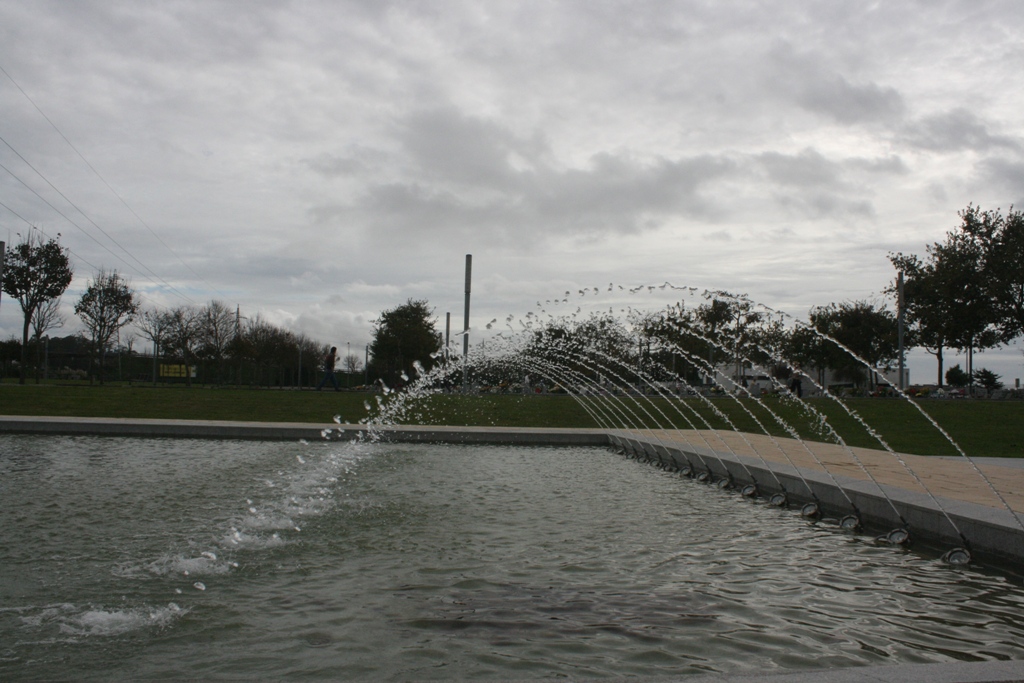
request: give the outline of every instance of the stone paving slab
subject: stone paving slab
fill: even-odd
[[[965,458],[952,458],[889,453],[884,451],[737,432],[720,432],[709,430],[642,430],[633,433],[664,442],[761,459],[774,463],[787,464],[816,471],[826,471],[860,480],[876,482],[914,492],[930,493],[941,497],[999,509],[1006,508],[995,492],[1015,511],[1024,512],[1024,470],[1016,459],[981,458],[972,462]],[[1011,461],[1011,465],[1002,464],[1000,460]]]

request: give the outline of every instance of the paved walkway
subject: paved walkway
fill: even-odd
[[[897,454],[871,449],[842,447],[837,445],[770,437],[763,435],[705,430],[644,430],[637,435],[656,438],[668,445],[675,444],[764,459],[770,463],[790,464],[798,467],[844,475],[862,480],[873,478],[879,483],[891,485],[910,491],[926,493],[925,489],[938,496],[999,509],[1006,509],[993,491],[993,487],[1015,511],[1024,512],[1024,459],[977,458],[973,464],[965,458],[954,458]],[[1008,461],[1011,465],[995,464],[1002,460]]]

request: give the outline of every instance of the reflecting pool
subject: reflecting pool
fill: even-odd
[[[0,436],[0,680],[68,678],[259,678],[486,679],[670,675],[1024,658],[1024,591],[1018,578],[975,567],[950,568],[930,554],[876,546],[870,536],[856,535],[631,461],[603,449],[134,439],[128,438]]]

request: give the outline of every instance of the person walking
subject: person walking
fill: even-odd
[[[330,351],[325,355],[323,367],[324,375],[319,384],[317,385],[316,390],[319,391],[323,388],[329,379],[333,384],[335,391],[341,391],[335,375],[335,367],[337,360],[337,347],[331,347]]]

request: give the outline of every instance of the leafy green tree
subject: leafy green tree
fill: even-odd
[[[570,318],[554,321],[535,331],[522,354],[525,359],[545,362],[564,368],[571,374],[578,373],[599,382],[607,373],[624,374],[638,369],[638,342],[635,334],[631,335],[619,319],[607,313],[595,313],[582,320]],[[641,328],[641,337],[646,331]]]
[[[890,260],[898,271],[904,273],[904,302],[906,323],[909,334],[905,342],[907,349],[919,344],[937,360],[937,383],[940,388],[943,384],[944,352],[956,335],[955,308],[957,297],[953,290],[957,285],[958,279],[948,266],[948,262],[932,258],[923,263],[916,255],[890,254]],[[886,292],[896,295],[898,286],[894,283]]]
[[[656,339],[660,342],[661,350],[655,352],[655,358],[659,364],[671,370],[673,374],[691,385],[700,384],[702,375],[707,374],[703,361],[709,355],[708,342],[700,339],[695,320],[695,309],[685,309],[683,303],[678,303],[654,315],[649,316],[643,320],[643,336]]]
[[[790,330],[783,346],[782,357],[788,365],[792,368],[808,374],[812,368],[816,371],[818,385],[825,385],[825,372],[830,366],[834,347],[826,342],[813,326],[799,325]],[[776,377],[787,378],[793,373],[784,366],[776,372]]]
[[[975,351],[993,347],[1000,343],[997,312],[992,303],[990,287],[985,270],[984,246],[967,232],[949,232],[945,243],[933,245],[932,252],[947,280],[950,346],[967,355],[967,375],[973,374],[973,356]]]
[[[442,346],[441,336],[435,328],[433,313],[427,301],[409,299],[406,303],[385,311],[374,322],[373,338],[370,345],[370,373],[395,387],[403,373],[410,378],[413,373],[413,364],[418,361],[427,371],[434,365],[434,357]]]
[[[990,393],[996,390],[1004,388],[1001,380],[1001,376],[992,371],[985,368],[981,368],[974,372],[975,381],[982,386]]]
[[[972,383],[972,379],[971,375],[963,370],[958,363],[947,370],[945,376],[947,382],[950,386],[959,387],[965,387]]]
[[[815,330],[827,336],[843,347],[825,340],[825,363],[839,375],[859,386],[867,379],[873,385],[875,380],[874,373],[867,373],[867,369],[884,370],[890,369],[898,354],[898,331],[896,317],[892,312],[865,301],[858,301],[813,308],[809,315],[810,321]]]
[[[94,365],[98,366],[98,379],[102,385],[105,356],[119,330],[129,324],[139,312],[140,305],[137,296],[127,281],[115,271],[108,272],[102,269],[89,284],[74,309],[89,333],[90,349]]]
[[[983,277],[984,287],[1001,341],[1008,342],[1024,333],[1024,228],[1024,213],[1011,207],[1005,218],[998,209],[985,211],[970,204],[965,210],[959,213],[962,220],[959,232],[975,246]]]
[[[6,258],[3,275],[3,291],[19,301],[23,314],[23,327],[19,382],[24,385],[26,378],[28,342],[30,326],[39,309],[50,300],[60,297],[72,281],[73,273],[67,249],[60,246],[56,239],[50,239],[44,242],[41,233],[33,230],[22,242],[13,246]]]
[[[890,254],[890,260],[896,269],[904,273],[906,314],[917,340],[937,358],[939,382],[941,386],[943,348],[952,348],[967,354],[966,375],[972,375],[974,351],[992,347],[1011,338],[1016,325],[1006,316],[1013,304],[997,305],[1000,296],[1011,299],[1011,289],[1000,283],[1013,280],[1012,268],[1002,262],[1004,252],[997,247],[1002,238],[1006,221],[996,212],[983,212],[970,206],[961,215],[963,222],[959,229],[947,233],[945,241],[927,246],[927,258],[923,260],[914,255]],[[896,287],[889,287],[889,294],[894,293]]]

